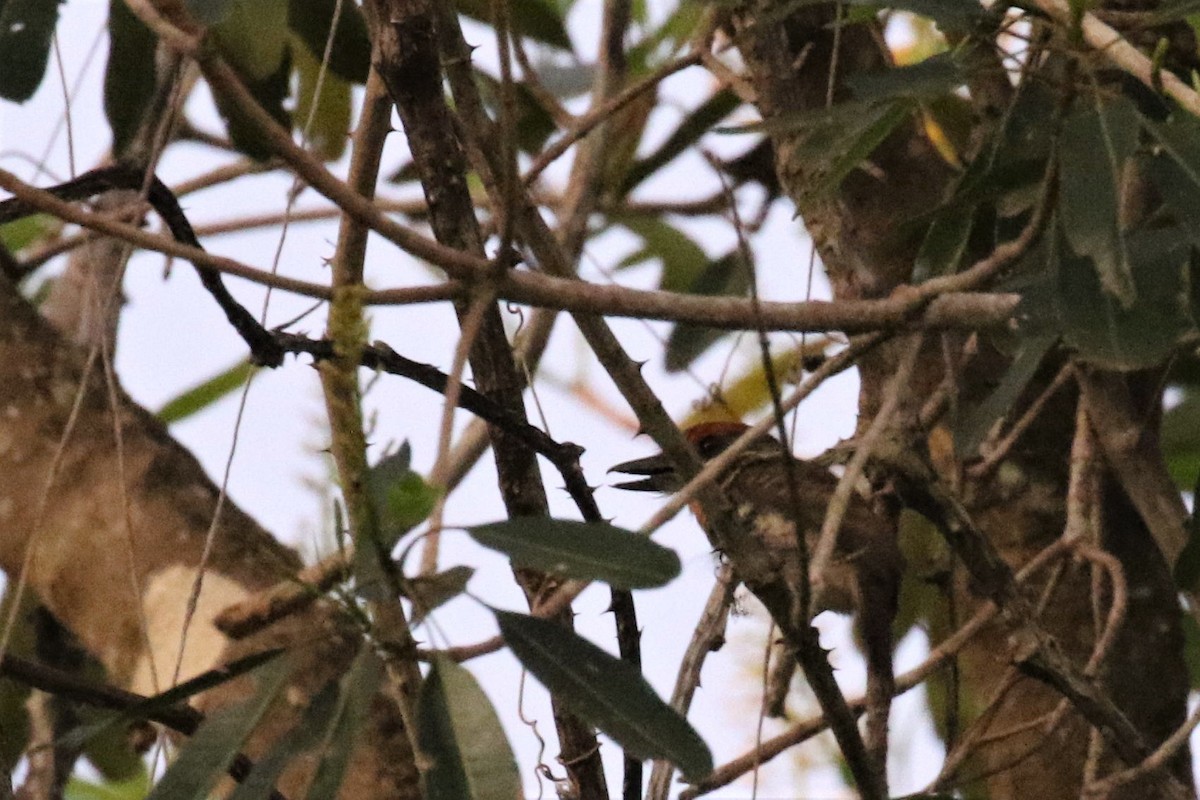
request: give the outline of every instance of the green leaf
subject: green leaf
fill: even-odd
[[[687,720],[661,700],[634,666],[618,659],[567,629],[552,622],[514,613],[496,610],[495,614],[505,641],[526,669],[569,708],[612,738],[630,755],[636,758],[661,758],[673,762],[690,781],[700,780],[712,771],[712,757],[709,749]]]
[[[959,0],[842,0],[848,8],[845,19],[850,22],[874,21],[876,14],[881,11],[905,11],[933,20],[944,33],[968,34],[985,20],[990,12],[978,4]],[[826,4],[829,0],[789,0],[772,5],[769,14],[759,16],[758,25],[781,23],[785,16],[803,7]]]
[[[976,206],[968,203],[954,203],[939,214],[928,228],[914,263],[912,282],[921,283],[931,278],[956,272],[967,250],[975,218]]]
[[[48,60],[49,51],[62,0],[4,0],[0,5],[0,51],[3,55],[3,66],[0,70],[0,98],[21,102],[31,98],[42,81]]]
[[[977,406],[967,411],[954,425],[954,451],[960,460],[974,456],[979,446],[996,422],[1008,416],[1014,404],[1036,372],[1048,350],[1058,339],[1057,335],[1023,337],[1018,352],[1000,380],[999,385]]]
[[[1160,364],[1182,341],[1195,335],[1189,289],[1192,276],[1192,248],[1178,229],[1137,231],[1125,237],[1132,269],[1136,302],[1126,308],[1103,288],[1091,260],[1074,255],[1060,232],[1056,232],[1050,252],[1056,283],[1054,295],[1059,323],[1066,339],[1088,361],[1112,369],[1136,369]]]
[[[893,101],[868,103],[858,101],[842,103],[828,108],[791,114],[783,114],[770,120],[736,127],[717,128],[721,132],[731,133],[762,132],[790,132],[794,134],[794,158],[803,161],[812,175],[812,182],[808,190],[814,196],[826,195],[836,189],[850,172],[860,166],[883,140],[912,114],[917,105],[911,99],[903,98]]]
[[[619,588],[644,588],[664,585],[679,574],[681,567],[678,556],[671,550],[635,533],[604,523],[589,523],[540,517],[525,517],[466,528],[470,535],[480,544],[508,555],[516,565],[578,579],[602,581]]]
[[[870,6],[906,11],[933,20],[944,33],[968,32],[981,23],[985,18],[987,12],[978,4],[970,2],[965,3],[960,0],[892,0],[885,2],[878,0],[850,0],[850,5]]]
[[[563,64],[556,60],[542,60],[534,65],[543,87],[558,99],[565,100],[581,96],[589,92],[595,81],[596,68],[594,65],[569,61]]]
[[[365,83],[370,66],[371,47],[366,25],[359,5],[351,0],[343,0],[330,53],[329,69],[343,80],[359,84]],[[288,0],[288,25],[304,44],[309,54],[318,62],[323,58],[338,0]]]
[[[553,3],[542,0],[521,0],[509,6],[514,30],[522,36],[562,50],[571,51],[572,45],[561,14]],[[490,0],[455,0],[460,13],[467,17],[488,25],[492,24],[493,12]]]
[[[619,194],[624,197],[649,177],[693,146],[718,123],[728,116],[741,105],[741,101],[733,91],[727,88],[716,92],[685,116],[676,128],[654,152],[632,164],[624,179]]]
[[[1200,246],[1200,125],[1193,120],[1180,118],[1162,125],[1143,118],[1144,125],[1156,141],[1158,154],[1141,162],[1168,208],[1173,212],[1182,228],[1195,246]]]
[[[172,424],[197,413],[212,405],[222,398],[243,386],[257,368],[243,359],[216,375],[186,390],[165,403],[156,413],[157,418],[165,424]]]
[[[259,724],[263,716],[284,689],[291,672],[288,660],[280,660],[265,668],[258,674],[258,686],[254,696],[245,702],[221,709],[210,715],[181,750],[176,758],[146,800],[207,800],[209,792],[242,748],[243,744]]]
[[[514,125],[518,147],[524,152],[532,154],[540,151],[557,127],[550,113],[541,103],[525,83],[516,83],[514,87],[515,115]],[[501,83],[494,78],[481,70],[476,70],[475,75],[480,94],[488,109],[498,118],[501,112]]]
[[[277,742],[265,756],[257,760],[249,774],[228,796],[228,800],[257,800],[269,798],[284,769],[295,759],[323,742],[335,719],[334,714],[340,700],[341,685],[336,681],[331,681],[312,699],[296,726]]]
[[[743,296],[748,288],[750,272],[737,252],[733,251],[718,259],[707,263],[688,289],[689,293],[704,296]],[[678,372],[686,369],[718,339],[728,334],[727,330],[712,328],[690,323],[678,323],[671,330],[665,348],[665,365],[668,372]]]
[[[378,538],[370,539],[371,529],[357,532],[352,566],[358,591],[366,596],[373,596],[380,591],[386,578],[385,569],[390,569],[390,553],[400,538],[429,515],[437,501],[438,493],[410,468],[411,448],[405,441],[395,452],[387,453],[369,470],[366,479],[366,487],[375,520],[374,532]]]
[[[220,52],[240,75],[249,82],[262,82],[277,74],[284,61],[288,48],[288,0],[230,0],[226,16],[212,28],[210,33]]]
[[[436,503],[439,493],[410,468],[411,448],[406,441],[393,453],[385,454],[369,471],[367,477],[368,490],[376,516],[382,538],[381,546],[389,552],[400,537],[428,517]]]
[[[308,132],[308,148],[324,161],[336,161],[345,151],[351,123],[351,85],[331,69],[326,70],[321,86],[321,92],[313,112],[314,98],[320,73],[320,63],[303,47],[293,47],[293,52],[298,80],[295,118],[299,126],[306,126],[312,114],[312,122]]]
[[[418,624],[432,611],[450,600],[463,594],[466,590],[467,585],[474,573],[474,569],[460,565],[431,575],[426,575],[405,579],[402,588],[406,596],[412,601],[413,609],[410,622],[414,626]]]
[[[108,27],[110,44],[104,84],[104,111],[113,135],[113,152],[123,153],[140,126],[155,92],[155,70],[146,68],[148,64],[154,64],[157,45],[157,38],[129,9],[124,0],[110,0]]]
[[[338,796],[354,748],[368,721],[370,709],[383,673],[383,664],[370,647],[362,647],[353,663],[342,679],[337,706],[330,716],[330,724],[325,740],[328,744],[324,751],[305,800],[335,800]]]
[[[896,102],[872,109],[866,116],[866,124],[854,130],[852,136],[834,136],[837,149],[831,152],[841,153],[830,160],[813,188],[815,195],[828,194],[836,190],[849,173],[860,166],[889,135],[912,114],[912,109],[906,102]],[[802,150],[810,152],[815,148],[822,149],[828,145],[822,141],[823,136],[816,136],[806,142]]]
[[[1200,503],[1195,502],[1200,495],[1200,469],[1192,486],[1193,508],[1188,521],[1188,539],[1173,568],[1173,576],[1176,586],[1182,591],[1194,591],[1200,581]]]
[[[667,291],[685,291],[695,282],[709,260],[706,252],[684,232],[659,217],[614,216],[613,220],[643,239],[643,247],[627,256],[617,266],[618,270],[656,259],[661,261],[663,269],[658,288]]]
[[[847,77],[846,82],[858,101],[871,102],[893,100],[903,98],[930,99],[950,93],[965,83],[966,77],[954,52],[948,51],[934,55],[915,64],[866,73],[855,73]]]
[[[286,52],[276,72],[260,81],[241,76],[248,90],[263,109],[284,128],[290,130],[292,125],[291,116],[284,107],[284,102],[288,96],[291,71],[291,55]],[[218,110],[226,123],[231,140],[238,150],[252,158],[261,161],[273,155],[272,146],[255,125],[221,94],[216,94],[214,98]]]
[[[1192,489],[1196,475],[1200,473],[1200,393],[1192,387],[1183,388],[1183,400],[1164,413],[1159,435],[1159,442],[1170,473],[1181,490]]]
[[[514,756],[494,708],[470,672],[445,656],[438,656],[434,661],[426,680],[422,683],[417,702],[418,742],[422,753],[433,761],[432,767],[423,773],[424,795],[428,800],[510,800],[522,796],[521,780]]]
[[[1139,116],[1133,102],[1119,96],[1109,101],[1071,113],[1063,123],[1058,145],[1060,201],[1058,207],[1063,233],[1076,254],[1092,260],[1104,291],[1127,308],[1137,299],[1126,238],[1118,217],[1126,164],[1136,148],[1139,130]]]
[[[1180,20],[1193,14],[1200,13],[1200,0],[1163,0],[1156,9],[1146,11],[1147,19],[1144,24],[1148,26],[1156,26]]]
[[[1192,614],[1181,614],[1179,618],[1183,632],[1184,640],[1183,654],[1189,677],[1189,686],[1194,689],[1200,687],[1200,625]]]
[[[49,215],[40,213],[31,215],[0,225],[0,243],[11,253],[16,254],[62,229],[62,222]]]
[[[82,745],[82,753],[95,768],[102,780],[108,783],[123,783],[146,773],[146,766],[141,754],[135,750],[127,726],[113,724],[100,729]],[[79,723],[86,725],[109,719],[112,715],[111,711],[94,707],[80,706],[77,712]],[[103,681],[107,677],[98,663],[94,669],[85,666],[83,676]],[[145,797],[144,792],[137,797]]]
[[[145,700],[91,724],[78,727],[59,738],[64,747],[80,747],[100,732],[122,722],[140,719],[150,719],[158,713],[178,705],[195,695],[221,685],[270,663],[283,654],[284,649],[271,649],[246,656],[224,665],[209,670]]]
[[[697,28],[706,18],[706,8],[703,3],[682,2],[674,4],[673,9],[660,26],[649,35],[628,49],[627,58],[631,75],[642,76],[653,67],[654,59],[666,59],[677,53],[680,47],[691,41]]]
[[[218,25],[232,13],[233,5],[240,0],[184,0],[185,5],[190,13],[200,22],[206,26]]]
[[[64,800],[142,800],[152,788],[148,771],[143,767],[138,773],[124,780],[95,783],[84,780],[74,775],[68,781],[63,794]]]

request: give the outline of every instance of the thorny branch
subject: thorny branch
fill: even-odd
[[[363,305],[388,305],[467,299],[471,283],[498,281],[495,290],[499,299],[540,307],[613,316],[695,323],[718,329],[811,332],[838,330],[852,334],[877,330],[922,329],[1010,329],[1019,322],[1014,317],[1020,297],[1016,294],[973,291],[975,284],[947,286],[940,292],[902,293],[882,300],[781,302],[761,301],[755,306],[749,299],[736,297],[702,297],[675,292],[638,290],[615,285],[600,285],[514,269],[498,277],[489,263],[452,249],[428,259],[454,276],[441,285],[363,291]],[[170,240],[102,215],[72,207],[58,197],[59,189],[79,200],[96,192],[85,192],[92,172],[57,187],[37,190],[0,169],[0,186],[16,196],[0,203],[0,222],[7,222],[39,211],[128,241],[140,247],[190,261],[197,266],[317,299],[330,300],[331,292],[327,286],[269,273],[233,259],[206,252],[193,237]],[[388,229],[371,228],[387,238],[390,229],[406,230],[387,217]],[[156,211],[172,215],[172,200]],[[118,171],[126,168],[118,166],[104,169]],[[100,175],[96,184],[109,179]],[[112,179],[124,183],[124,176]]]
[[[151,698],[111,686],[93,683],[71,672],[6,653],[0,660],[0,674],[42,691],[71,700],[98,708],[121,712],[135,712],[137,718],[143,718],[189,736],[196,732],[205,718],[203,714],[184,703],[169,705],[150,702]],[[247,780],[255,764],[244,753],[237,753],[227,768],[227,774],[239,783]],[[273,800],[287,800],[279,791],[272,790],[268,796]],[[260,660],[266,654],[258,654],[249,658]]]

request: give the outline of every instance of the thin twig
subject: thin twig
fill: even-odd
[[[701,670],[708,654],[717,650],[724,644],[726,625],[735,590],[738,584],[730,564],[722,565],[716,577],[716,581],[682,658],[671,697],[671,707],[686,717],[696,690],[700,683]],[[646,800],[667,800],[674,771],[674,765],[665,760],[656,760],[652,768],[646,796]]]
[[[681,793],[680,800],[690,800],[728,785],[759,763],[764,763],[825,730],[827,724],[822,714],[795,724],[785,732],[763,742],[760,748],[740,756],[721,766],[701,782]],[[994,604],[984,603],[965,624],[929,652],[923,662],[897,678],[895,692],[897,696],[921,684],[942,667],[994,619],[998,612]],[[1016,576],[1017,582],[1024,582],[1047,565],[1054,562],[1071,548],[1060,538],[1044,549],[1026,564]],[[849,704],[856,714],[864,713],[866,706],[866,697],[850,699]]]
[[[1094,13],[1085,10],[1081,15],[1077,15],[1074,6],[1065,0],[1034,0],[1035,5],[1057,22],[1073,30],[1078,29],[1084,41],[1093,49],[1117,67],[1134,77],[1155,93],[1164,92],[1195,116],[1200,116],[1200,95],[1170,70],[1158,69],[1152,61],[1126,40],[1114,29],[1100,20]]]
[[[530,187],[546,168],[566,152],[569,148],[642,94],[654,88],[669,76],[700,63],[700,52],[695,52],[665,64],[638,82],[631,85],[604,103],[578,118],[573,128],[538,155],[523,177],[523,183]]]
[[[1039,417],[1046,404],[1073,376],[1072,366],[1068,363],[1060,369],[1053,380],[1013,424],[1009,431],[999,442],[987,447],[981,446],[980,451],[985,453],[983,460],[967,469],[970,478],[980,481],[985,480],[1008,455],[1015,444]]]

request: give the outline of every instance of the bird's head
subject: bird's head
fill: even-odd
[[[614,484],[614,488],[638,491],[655,491],[665,493],[672,493],[682,488],[682,484],[665,455],[661,453],[655,455],[622,463],[613,467],[608,471],[643,477],[641,479]],[[748,426],[738,422],[724,421],[712,421],[699,423],[684,429],[683,433],[703,461],[711,460],[723,452],[747,430]],[[777,450],[779,446],[777,440],[765,435],[760,440]],[[758,447],[760,442],[755,442],[750,448]]]

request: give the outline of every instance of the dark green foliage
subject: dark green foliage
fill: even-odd
[[[565,628],[550,621],[508,612],[496,611],[496,616],[506,643],[524,666],[568,707],[612,738],[630,755],[637,758],[663,758],[673,762],[689,780],[698,780],[712,771],[712,756],[707,746],[687,721],[659,698],[635,666],[620,660]]]

